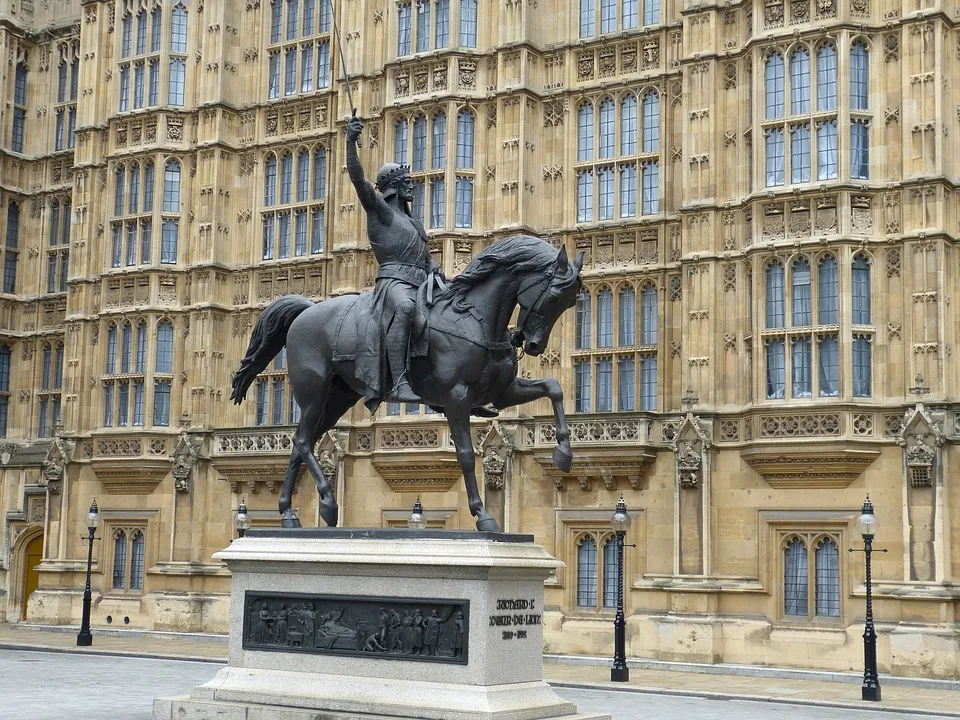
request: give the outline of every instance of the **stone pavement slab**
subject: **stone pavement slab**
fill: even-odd
[[[570,690],[643,693],[645,698],[653,695],[733,700],[759,700],[774,703],[778,713],[788,703],[817,707],[864,709],[859,683],[801,679],[780,676],[764,677],[631,668],[630,683],[609,683],[609,666],[595,659],[584,659],[580,664],[549,662],[544,664],[544,679],[556,687]],[[137,631],[120,629],[94,630],[94,645],[88,648],[77,648],[75,644],[76,628],[39,629],[0,623],[0,649],[16,650],[29,649],[56,652],[136,658],[173,659],[225,664],[227,653],[226,636],[199,635]],[[960,718],[960,689],[944,689],[958,683],[944,683],[930,688],[899,685],[892,682],[883,686],[883,703],[865,705],[878,712],[896,711],[913,713],[913,717],[930,716]]]
[[[209,680],[221,666],[216,664],[157,659],[27,651],[0,650],[0,720],[62,720],[67,717],[88,720],[152,720],[152,702],[154,697],[185,695],[195,686]],[[768,720],[773,711],[779,720],[920,720],[921,716],[910,713],[888,712],[881,709],[859,710],[811,707],[751,701],[729,700],[563,687],[557,691],[565,699],[577,704],[581,712],[608,713],[615,720]],[[927,715],[921,720],[937,720]]]

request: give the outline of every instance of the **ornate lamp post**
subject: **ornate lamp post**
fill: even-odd
[[[242,498],[235,516],[235,527],[237,531],[237,537],[240,538],[244,537],[246,532],[250,528],[251,523],[245,503],[245,498]]]
[[[422,530],[426,528],[426,521],[423,512],[423,507],[420,499],[418,495],[407,523],[408,528],[415,530]]]
[[[82,616],[81,627],[77,637],[77,646],[92,646],[92,635],[90,629],[91,601],[91,575],[93,546],[95,538],[95,533],[100,523],[98,507],[95,498],[88,513],[88,535],[80,539],[87,539],[89,543],[85,586],[82,603]]]
[[[625,625],[623,579],[624,557],[624,539],[631,522],[622,494],[611,519],[611,526],[616,534],[617,542],[617,565],[618,569],[617,586],[617,609],[614,623],[615,635],[615,646],[614,659],[611,671],[611,682],[627,682],[629,678],[629,669],[626,664],[625,651]]]
[[[863,537],[864,545],[866,576],[866,607],[865,630],[863,635],[864,645],[864,675],[862,687],[862,700],[869,701],[881,701],[881,689],[877,671],[876,648],[877,638],[873,619],[872,596],[871,555],[873,551],[872,542],[876,534],[879,524],[878,520],[874,514],[874,508],[868,495],[856,522],[857,529]],[[854,552],[856,548],[850,548],[850,552]],[[886,553],[886,549],[878,551]]]

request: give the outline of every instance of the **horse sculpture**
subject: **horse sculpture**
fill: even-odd
[[[427,311],[428,321],[420,340],[426,351],[410,361],[411,386],[426,404],[444,410],[463,474],[470,509],[478,530],[499,532],[498,524],[482,505],[475,470],[475,454],[470,429],[471,409],[489,404],[499,409],[549,397],[552,403],[556,426],[555,466],[567,473],[573,465],[561,386],[555,378],[529,379],[518,377],[517,347],[533,357],[542,354],[559,315],[574,305],[581,286],[582,252],[571,264],[565,251],[530,235],[515,235],[496,242],[480,253],[435,299]],[[335,496],[314,454],[315,443],[364,395],[365,385],[357,378],[354,360],[358,346],[365,341],[357,330],[368,293],[332,297],[317,303],[297,295],[285,296],[268,305],[256,324],[246,354],[233,378],[231,399],[239,405],[255,379],[286,344],[289,379],[301,413],[279,502],[283,528],[301,527],[290,503],[301,465],[305,462],[318,487],[321,516],[328,526],[337,526],[339,512]],[[516,331],[511,335],[507,326],[518,304],[520,308]]]

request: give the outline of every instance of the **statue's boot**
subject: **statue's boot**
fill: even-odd
[[[421,403],[422,399],[414,392],[404,374],[391,392],[390,395],[391,400],[395,402],[414,403]]]

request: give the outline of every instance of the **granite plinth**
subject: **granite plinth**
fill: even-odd
[[[188,698],[157,700],[154,713],[155,720],[199,718],[314,718],[319,710],[332,717],[373,716],[438,720],[523,720],[597,718],[578,714],[574,705],[561,699],[542,679],[542,617],[543,581],[561,564],[528,536],[496,533],[362,529],[254,530],[214,556],[225,561],[233,575],[229,663],[213,680],[194,689]]]

